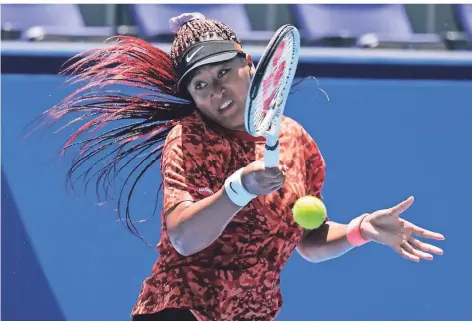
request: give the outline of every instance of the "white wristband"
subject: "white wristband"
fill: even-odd
[[[224,186],[225,186],[225,190],[228,196],[232,202],[241,207],[243,207],[249,203],[253,199],[258,196],[250,193],[245,189],[241,181],[241,173],[243,169],[242,167],[226,179]]]

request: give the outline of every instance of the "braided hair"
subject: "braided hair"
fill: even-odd
[[[65,143],[61,150],[62,154],[71,149],[75,149],[75,155],[66,176],[67,185],[73,188],[77,180],[82,178],[87,186],[90,182],[95,181],[97,197],[101,201],[100,191],[104,192],[105,200],[118,174],[127,173],[119,194],[117,211],[120,221],[124,223],[129,231],[142,239],[130,215],[130,202],[136,186],[147,170],[160,160],[165,140],[171,129],[183,118],[193,113],[196,107],[192,100],[185,94],[180,92],[177,85],[179,77],[176,71],[180,55],[191,45],[198,42],[215,38],[239,42],[234,32],[222,22],[207,19],[200,14],[184,14],[170,20],[179,25],[174,29],[175,37],[169,54],[145,41],[134,37],[124,36],[113,37],[111,46],[80,53],[66,62],[67,67],[61,70],[60,74],[68,76],[67,83],[82,85],[58,104],[47,110],[38,118],[35,130],[45,125],[50,126],[62,120],[66,123],[59,130],[80,125]],[[132,161],[138,161],[134,166],[127,167]],[[137,89],[141,90],[139,94],[131,93]],[[125,221],[122,217],[123,207],[125,211]],[[162,189],[162,181],[157,192]],[[126,195],[126,204],[122,201]]]
[[[177,68],[178,58],[187,48],[194,44],[199,42],[213,39],[224,40],[230,40],[240,44],[240,42],[233,31],[226,25],[220,21],[203,19],[194,19],[186,23],[179,28],[173,43],[171,51],[171,58],[174,64],[174,68]]]

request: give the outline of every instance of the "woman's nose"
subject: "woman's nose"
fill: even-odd
[[[217,81],[216,80],[213,92],[214,97],[215,96],[222,96],[225,92],[226,91],[225,88],[221,82]]]

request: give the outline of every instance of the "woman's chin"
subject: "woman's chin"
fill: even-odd
[[[228,129],[235,131],[246,131],[244,121],[240,122],[236,122],[238,123],[232,122],[224,125],[222,125]]]

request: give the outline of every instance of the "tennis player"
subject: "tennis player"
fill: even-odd
[[[245,53],[235,33],[222,22],[207,19],[199,13],[181,14],[169,21],[175,36],[170,55],[140,39],[123,37],[110,47],[91,52],[64,71],[89,82],[44,115],[57,120],[73,113],[80,113],[76,121],[88,120],[66,143],[66,148],[71,147],[81,135],[103,125],[121,121],[120,125],[107,132],[79,142],[82,146],[69,175],[104,148],[117,155],[104,166],[98,180],[107,180],[107,175],[128,157],[140,154],[144,166],[134,183],[161,157],[160,165],[163,181],[163,201],[161,239],[157,247],[160,254],[149,276],[144,282],[131,315],[134,320],[273,320],[281,308],[280,273],[293,251],[297,250],[306,260],[315,263],[335,258],[369,242],[382,243],[410,261],[433,260],[433,254],[443,254],[441,249],[421,241],[414,236],[439,240],[445,239],[442,235],[417,226],[399,217],[415,201],[411,197],[391,208],[359,215],[346,225],[327,220],[320,228],[310,231],[302,229],[292,219],[291,208],[299,196],[312,195],[320,198],[325,176],[325,162],[315,142],[297,122],[287,117],[282,118],[280,133],[280,165],[275,168],[265,168],[263,163],[264,139],[250,136],[244,129],[245,98],[255,69],[249,54]],[[115,84],[138,87],[153,93],[140,95],[106,91],[101,87]],[[126,221],[131,231],[136,232],[127,207]],[[123,120],[134,120],[127,125],[123,125]]]

